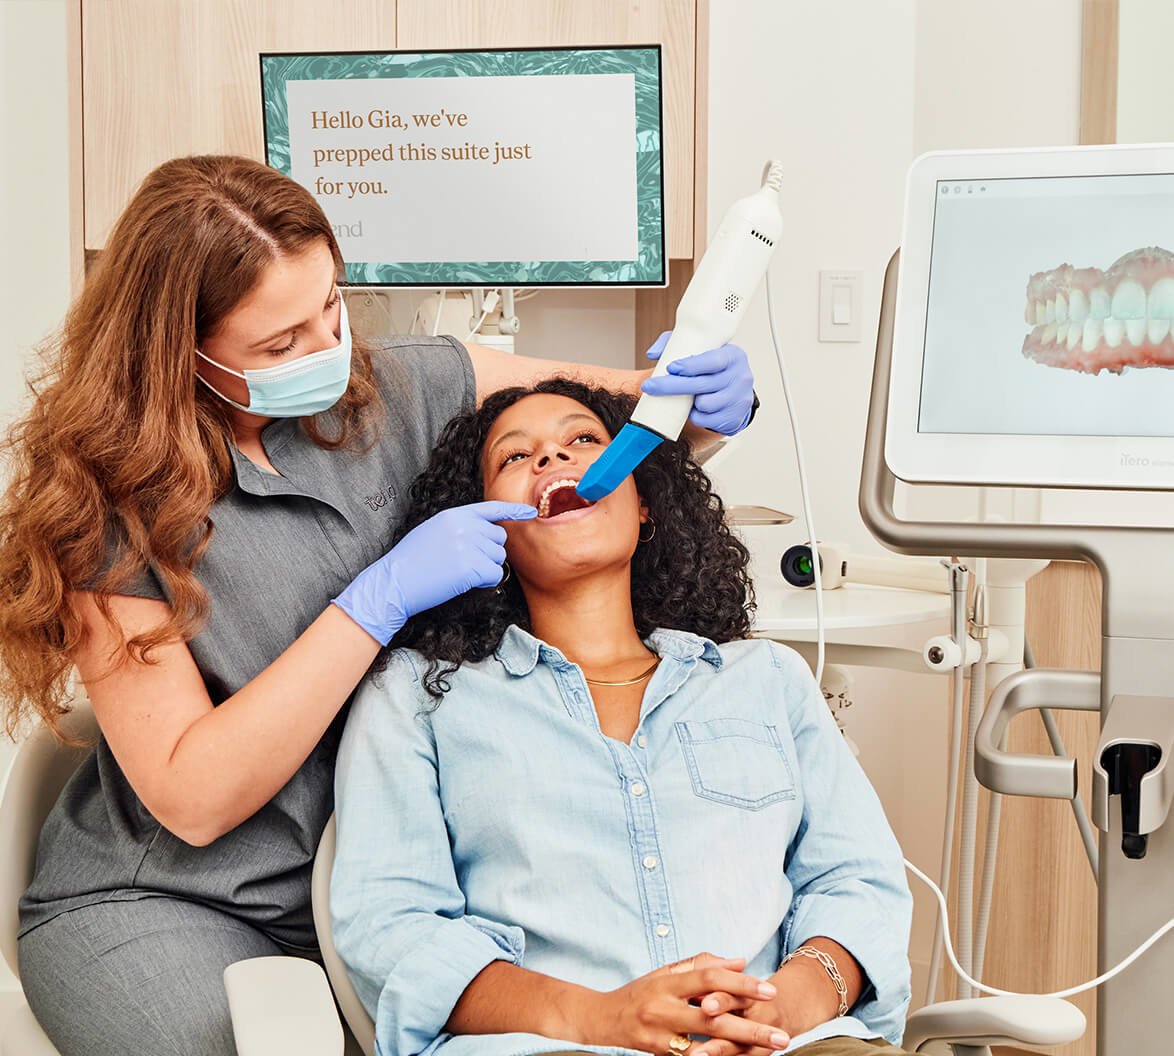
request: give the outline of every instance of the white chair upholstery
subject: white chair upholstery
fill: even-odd
[[[303,1054],[315,1056],[344,1056],[344,1032],[338,1018],[331,990],[318,965],[306,959],[290,956],[248,958],[228,966],[223,972],[238,1056],[258,1054]]]
[[[345,1042],[345,1056],[374,1056],[376,1027],[356,995],[332,941],[329,908],[329,886],[335,851],[336,822],[332,814],[320,841],[312,874],[313,916],[326,973],[304,960],[296,968],[289,957],[252,958],[229,966],[224,973],[239,1056],[325,1056],[340,1051]],[[338,1041],[327,1046],[303,1032],[291,1031],[279,1024],[294,992],[300,994],[298,1000],[322,1010],[323,1019],[338,1031]],[[339,1005],[349,1031],[344,1034],[339,1022],[334,1001]],[[308,965],[315,969],[316,979],[310,978],[300,965]],[[266,1030],[266,1017],[273,1028]]]
[[[44,1033],[20,991],[0,991],[0,1056],[59,1056],[58,1051]]]
[[[1061,999],[1037,997],[987,997],[976,999],[960,999],[926,1006],[909,1016],[902,1046],[911,1052],[923,1052],[936,1043],[948,1043],[959,1056],[994,1045],[1060,1045],[1076,1040],[1084,1034],[1086,1023],[1083,1013],[1074,1005]]]
[[[87,699],[79,696],[73,700],[73,710],[62,723],[64,731],[84,744],[77,748],[62,745],[46,728],[38,726],[18,748],[0,802],[0,954],[19,982],[19,969],[17,953],[18,901],[32,877],[39,834],[45,819],[61,791],[97,737],[99,731]],[[0,993],[0,1056],[58,1056],[57,1051],[39,1026],[20,991]]]
[[[354,990],[342,962],[333,945],[329,906],[329,886],[335,853],[336,837],[336,818],[332,813],[319,845],[313,869],[312,892],[314,922],[326,971],[340,1008],[352,1035],[365,1056],[374,1056],[375,1044],[375,1025]]]

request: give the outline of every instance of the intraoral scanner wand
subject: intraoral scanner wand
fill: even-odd
[[[782,177],[781,163],[769,162],[760,190],[731,205],[678,305],[673,332],[655,367],[654,376],[666,374],[670,363],[723,345],[733,337],[751,298],[765,274],[783,225],[777,196]],[[611,493],[662,440],[679,438],[693,405],[691,395],[658,396],[642,395],[630,419],[586,473],[575,490],[588,501],[596,501]]]

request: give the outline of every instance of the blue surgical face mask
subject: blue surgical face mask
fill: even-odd
[[[340,298],[340,342],[337,346],[303,356],[292,361],[261,369],[246,369],[243,373],[232,370],[206,356],[197,349],[200,358],[246,381],[249,397],[248,407],[228,398],[197,373],[198,380],[227,403],[244,412],[261,417],[288,418],[312,416],[332,407],[346,391],[350,377],[352,342],[345,302]]]

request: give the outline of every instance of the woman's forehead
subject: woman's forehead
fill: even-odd
[[[587,407],[575,399],[557,394],[535,393],[523,397],[504,411],[495,421],[486,442],[491,443],[499,436],[506,432],[543,430],[552,427],[557,428],[565,421],[573,419],[590,421],[602,425],[598,416]]]
[[[275,258],[263,270],[257,282],[221,321],[217,330],[220,335],[229,336],[247,345],[267,337],[274,332],[303,325],[314,312],[318,301],[329,296],[335,281],[336,268],[329,247],[321,240],[309,246],[299,254]]]

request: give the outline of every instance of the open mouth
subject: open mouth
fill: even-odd
[[[538,519],[549,520],[571,512],[585,509],[595,504],[578,495],[575,489],[579,481],[574,479],[567,478],[552,481],[545,487],[537,503]]]

